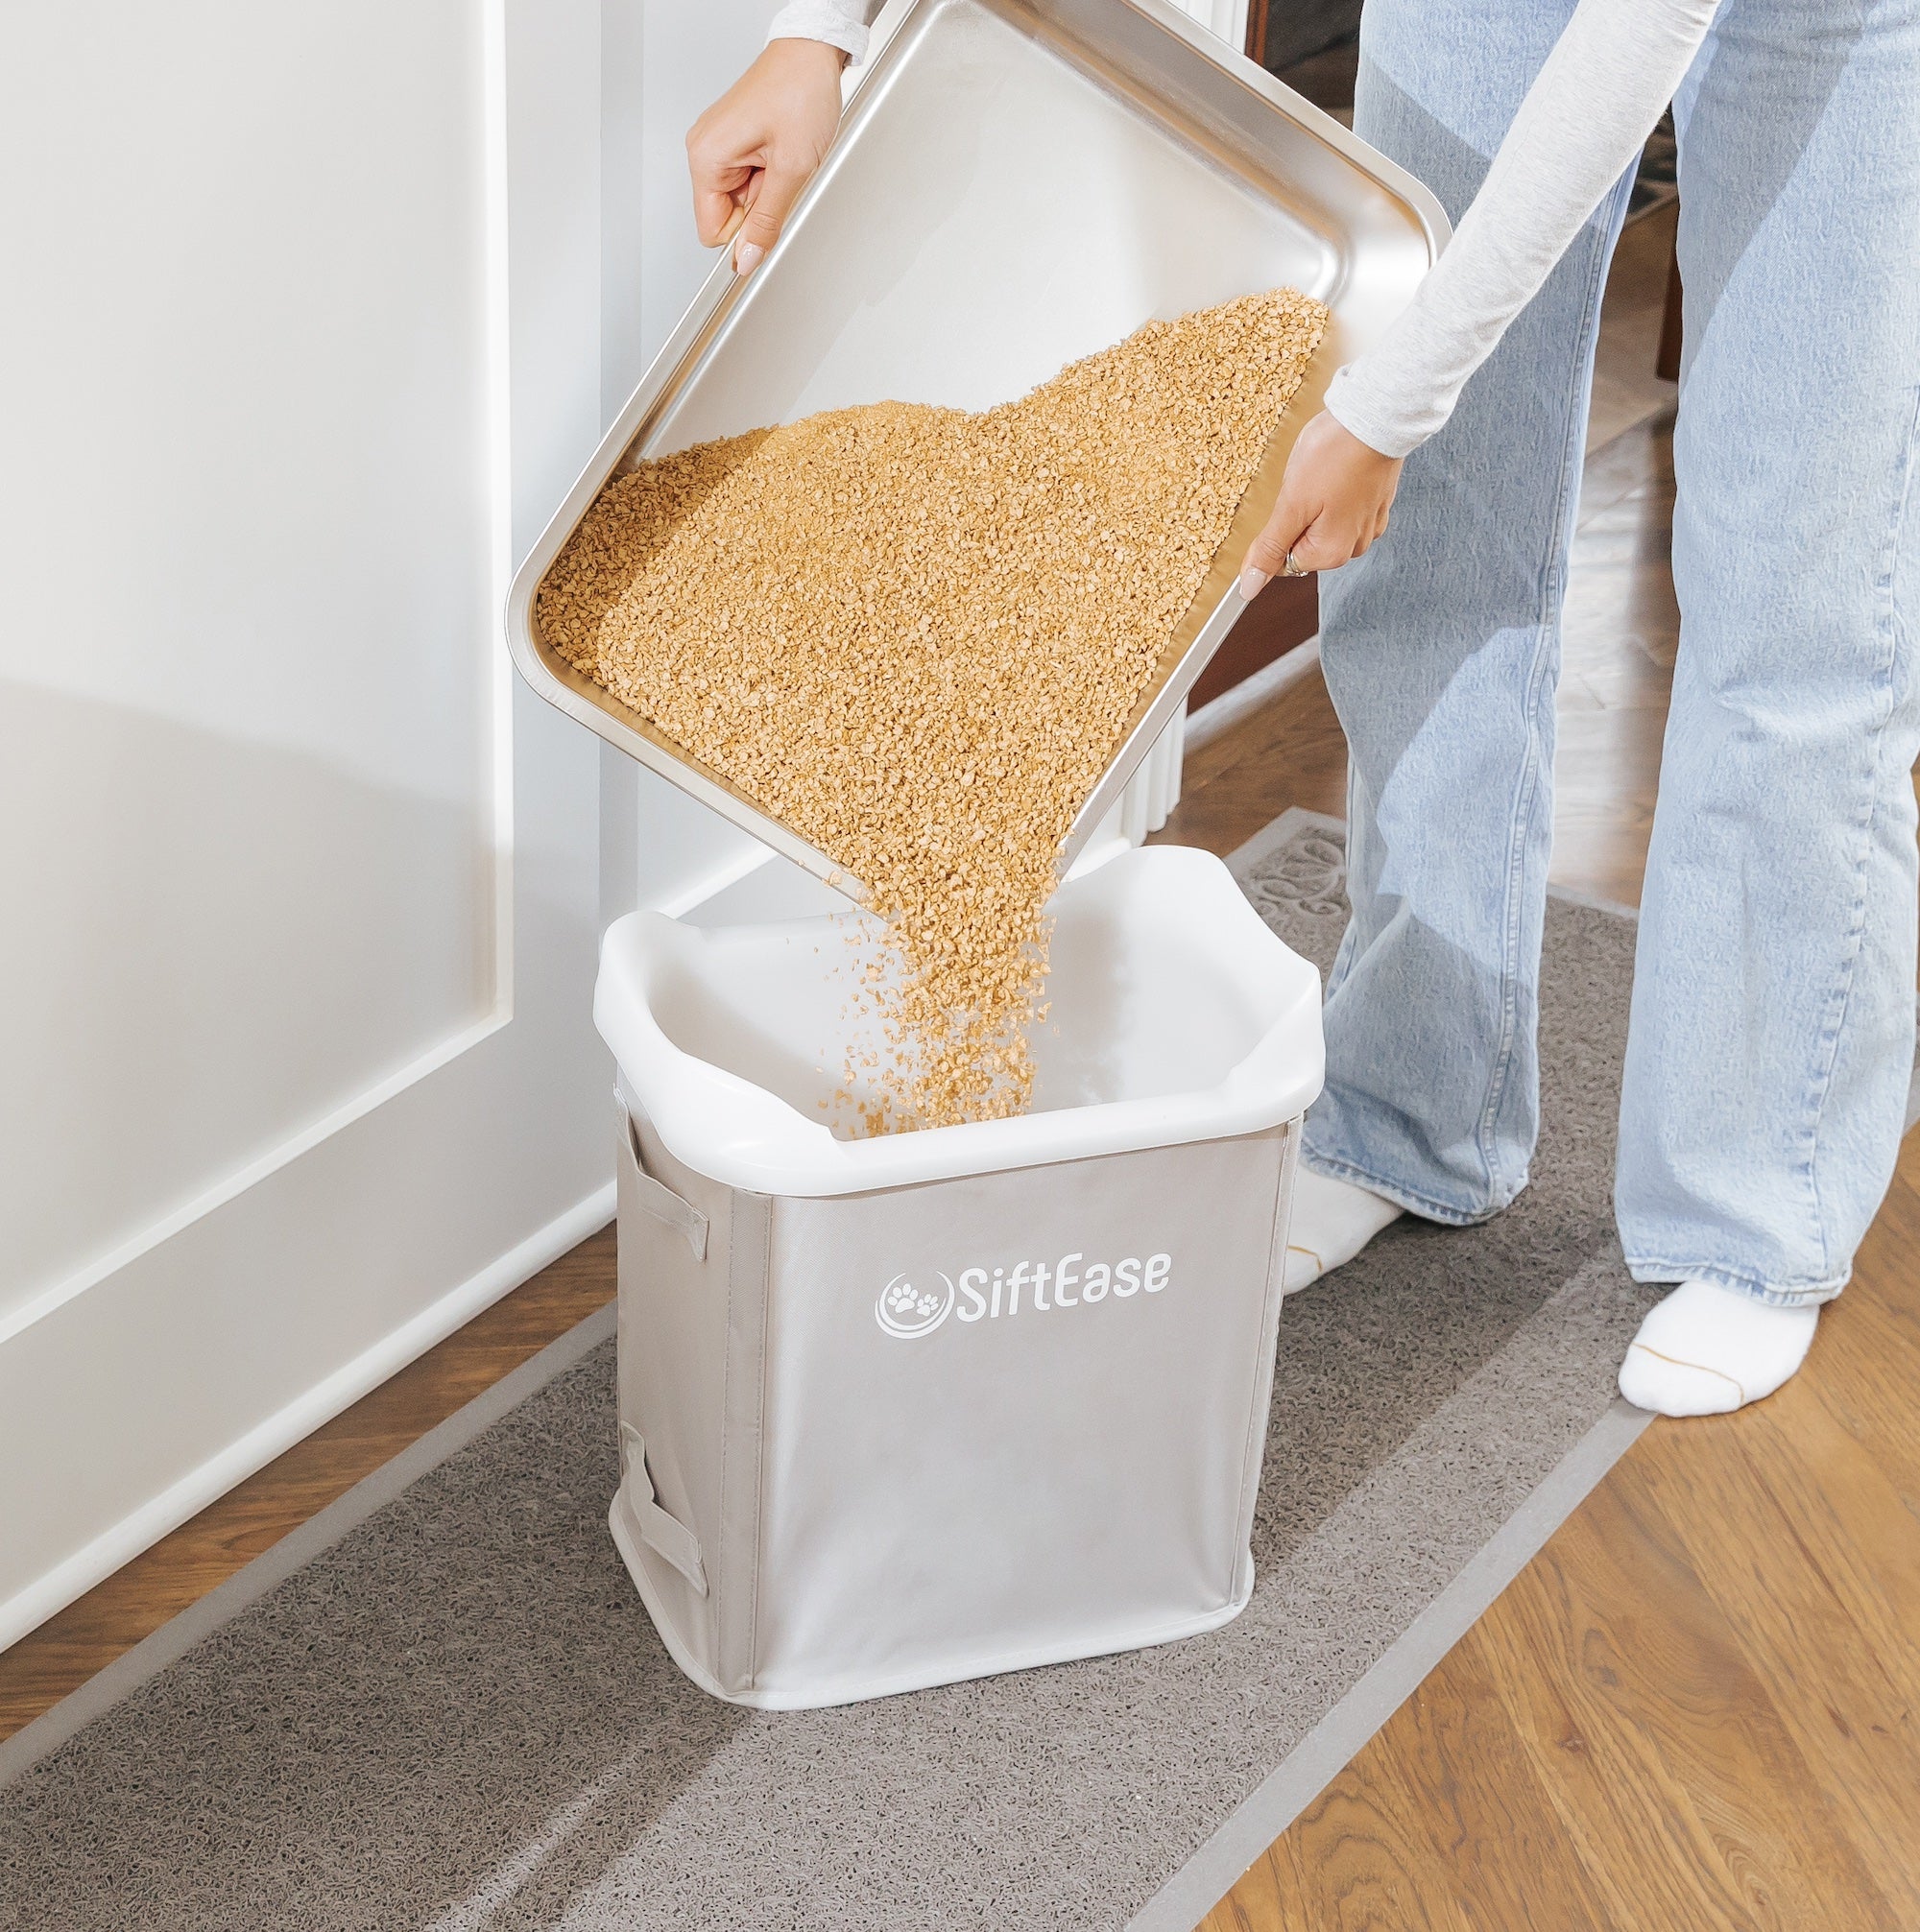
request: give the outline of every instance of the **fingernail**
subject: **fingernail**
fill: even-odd
[[[745,243],[737,247],[734,255],[735,274],[744,275],[752,272],[763,258],[765,251],[758,244]]]
[[[1252,564],[1248,564],[1243,569],[1237,582],[1238,593],[1245,602],[1252,602],[1263,589],[1269,581],[1269,574],[1261,571]]]

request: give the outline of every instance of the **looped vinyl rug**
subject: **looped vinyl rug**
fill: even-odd
[[[1390,1711],[1631,1439],[1642,1419],[1614,1400],[1615,1367],[1652,1294],[1627,1280],[1614,1242],[1608,1196],[1634,929],[1621,915],[1557,899],[1548,908],[1542,996],[1544,1133],[1529,1191],[1487,1227],[1454,1232],[1400,1223],[1353,1266],[1286,1304],[1254,1548],[1260,1580],[1248,1610],[1222,1631],[1186,1642],[822,1712],[754,1714],[708,1699],[664,1656],[609,1539],[604,1514],[616,1478],[611,1328],[603,1313],[527,1368],[499,1400],[531,1391],[489,1426],[481,1407],[384,1485],[379,1475],[180,1622],[0,1752],[0,1926],[11,1932],[186,1932],[186,1928],[471,1932],[692,1928],[1188,1927]],[[1292,812],[1235,857],[1248,895],[1283,938],[1326,968],[1344,919],[1339,825]]]

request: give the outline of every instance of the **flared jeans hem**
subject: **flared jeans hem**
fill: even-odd
[[[1513,1192],[1488,1207],[1470,1211],[1443,1203],[1355,1163],[1325,1155],[1308,1145],[1303,1146],[1301,1157],[1307,1167],[1323,1178],[1348,1182],[1391,1202],[1409,1213],[1443,1226],[1460,1228],[1481,1225],[1512,1204],[1527,1182],[1524,1175]]]
[[[1627,1259],[1628,1272],[1638,1283],[1657,1284],[1700,1280],[1747,1297],[1764,1304],[1783,1308],[1820,1305],[1837,1297],[1851,1278],[1851,1269],[1812,1284],[1781,1286],[1759,1279],[1747,1273],[1711,1263],[1677,1261],[1630,1255]]]

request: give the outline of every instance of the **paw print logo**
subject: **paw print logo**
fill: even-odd
[[[876,1319],[884,1332],[899,1339],[912,1339],[934,1331],[947,1318],[954,1304],[955,1291],[952,1281],[943,1274],[937,1274],[938,1289],[916,1285],[904,1275],[897,1276],[881,1290],[875,1306]]]

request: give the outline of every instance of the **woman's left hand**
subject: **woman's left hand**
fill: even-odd
[[[847,58],[839,48],[820,41],[783,37],[769,42],[746,73],[697,120],[685,139],[700,242],[710,248],[732,240],[735,272],[748,274],[772,248],[793,204],[815,172],[836,134],[841,107],[841,73]]]
[[[1364,553],[1386,529],[1404,461],[1384,456],[1353,435],[1324,409],[1307,423],[1289,455],[1279,499],[1263,530],[1251,546],[1238,584],[1241,596],[1250,602],[1273,576],[1335,569]]]

